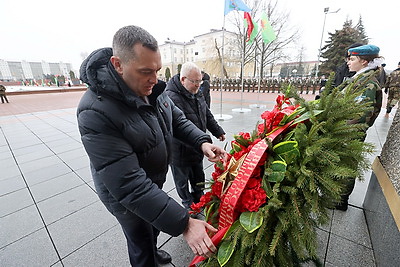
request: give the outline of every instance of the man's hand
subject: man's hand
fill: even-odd
[[[189,218],[188,224],[186,229],[183,234],[183,236],[195,255],[200,256],[207,258],[213,255],[217,250],[207,233],[206,230],[209,230],[213,232],[217,232],[217,230],[206,222],[197,219]]]
[[[201,145],[201,150],[202,150],[204,155],[208,158],[209,161],[214,162],[221,160],[225,161],[227,156],[227,155],[226,151],[219,147],[210,143],[209,143],[206,142]]]

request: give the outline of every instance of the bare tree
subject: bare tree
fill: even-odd
[[[215,48],[217,52],[219,62],[220,62],[221,65],[222,63],[223,62],[221,53],[220,48],[218,45],[216,40],[214,40],[215,42]],[[223,67],[222,65],[224,77],[228,78],[228,74],[227,71],[225,67],[225,64]]]
[[[256,36],[255,41],[251,44],[244,42],[246,31],[243,25],[243,12],[236,12],[232,22],[238,33],[238,50],[244,53],[244,66],[250,63],[254,63],[253,75],[257,77],[256,72],[257,65],[260,69],[261,78],[264,77],[264,69],[269,64],[274,65],[275,62],[279,60],[284,60],[288,58],[287,52],[285,54],[285,49],[294,44],[299,35],[299,31],[296,27],[292,27],[287,23],[289,15],[288,12],[279,10],[277,0],[270,0],[266,3],[263,1],[257,0],[248,1],[247,5],[251,8],[251,15],[255,23],[260,23],[256,18],[261,17],[262,12],[266,12],[269,21],[276,34],[276,39],[268,44],[264,44],[260,31]],[[272,74],[272,68],[269,73]]]

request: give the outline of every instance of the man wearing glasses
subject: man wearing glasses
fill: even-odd
[[[173,77],[167,84],[165,91],[179,109],[181,109],[187,118],[191,121],[200,129],[205,132],[208,130],[217,138],[221,141],[225,141],[225,132],[218,124],[207,105],[203,94],[199,89],[203,82],[201,71],[198,66],[191,62],[187,62],[182,65],[181,72]],[[203,189],[205,180],[205,176],[203,170],[203,155],[191,147],[175,138],[173,141],[171,164],[171,168],[177,192],[182,201],[183,206],[189,210],[192,203],[198,203],[203,193]]]

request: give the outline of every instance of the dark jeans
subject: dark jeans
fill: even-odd
[[[176,188],[178,194],[181,199],[183,204],[185,208],[189,208],[193,202],[199,202],[200,198],[203,194],[203,190],[204,184],[198,185],[205,182],[205,176],[203,170],[203,162],[201,162],[187,166],[182,167],[174,165],[171,165],[171,168]],[[192,189],[192,192],[190,192],[189,187],[189,182]]]

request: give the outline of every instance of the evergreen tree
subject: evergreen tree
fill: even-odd
[[[166,81],[170,81],[169,80],[171,77],[171,72],[168,66],[165,71],[165,77]]]
[[[69,73],[71,80],[77,79],[76,78],[75,73],[71,70]]]
[[[356,26],[355,27],[357,30],[359,34],[359,43],[367,44],[368,42],[368,38],[365,32],[365,29],[362,21],[362,17],[360,16],[359,20]]]
[[[322,49],[321,57],[326,59],[321,65],[321,74],[327,75],[331,72],[336,70],[337,67],[343,64],[346,53],[347,48],[351,45],[355,43],[367,44],[368,40],[362,21],[361,16],[356,26],[353,27],[351,20],[346,20],[341,30],[336,30],[335,33],[328,33],[330,37],[326,44]]]

